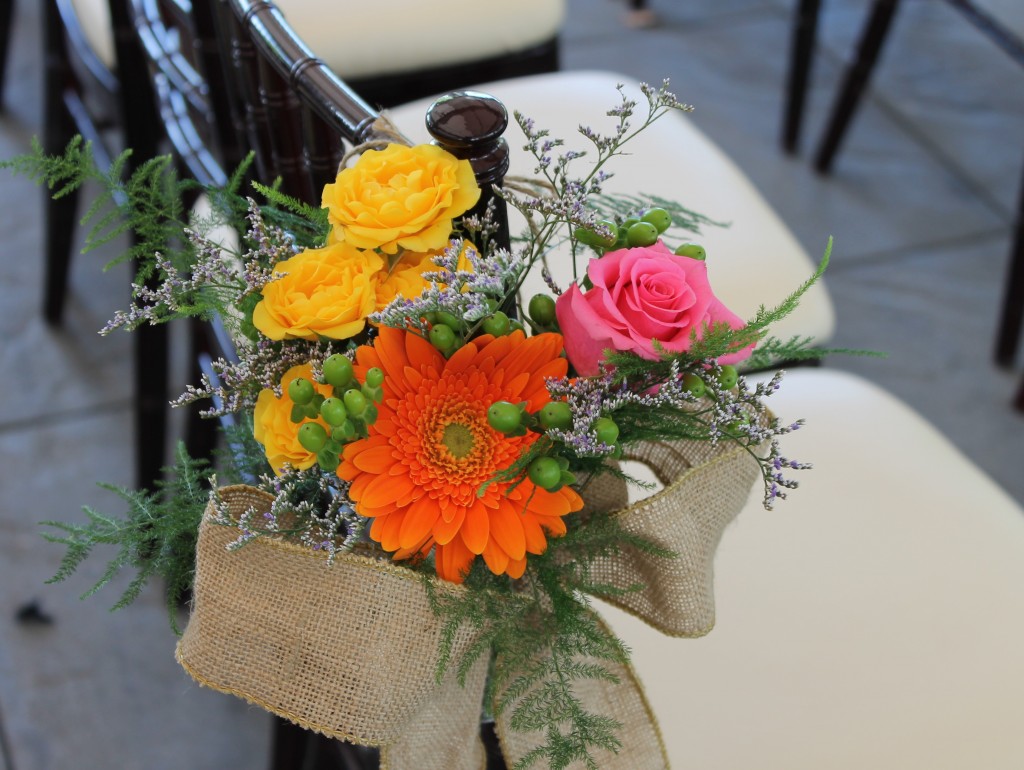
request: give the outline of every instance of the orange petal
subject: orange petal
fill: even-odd
[[[491,536],[513,560],[521,559],[525,556],[526,542],[522,524],[518,512],[514,510],[511,503],[506,502],[491,512],[490,523]]]
[[[402,393],[406,392],[401,374],[408,362],[405,352],[404,338],[407,334],[401,330],[388,327],[381,327],[379,334],[374,343],[374,348],[381,359],[381,366],[386,374],[385,382],[389,382],[391,393]]]
[[[479,500],[474,500],[466,512],[465,520],[460,531],[462,540],[472,553],[481,554],[487,544],[489,536],[489,520],[488,511]]]
[[[477,352],[477,348],[473,343],[465,345],[454,353],[447,361],[443,370],[450,372],[459,372],[463,371],[470,366],[475,359]]]
[[[418,369],[432,366],[439,369],[443,366],[444,360],[442,355],[428,341],[417,334],[407,333],[405,343],[406,355],[412,367]]]
[[[509,562],[509,557],[492,539],[482,553],[483,558],[490,571],[496,575],[504,574]]]
[[[357,468],[363,471],[374,474],[385,474],[396,464],[395,451],[389,444],[384,446],[371,447],[355,454],[351,459],[352,464]]]
[[[521,578],[525,571],[526,565],[526,559],[523,558],[518,560],[510,560],[505,572],[510,577],[514,579]]]
[[[547,539],[543,530],[537,517],[533,515],[524,515],[521,520],[524,533],[527,552],[538,555],[543,553],[547,547]]]
[[[382,548],[386,551],[393,551],[397,550],[401,547],[400,538],[400,534],[404,518],[404,512],[399,511],[390,515],[376,519],[375,521],[382,521],[380,543]]]
[[[365,487],[359,490],[359,496],[354,490],[359,478],[350,488],[350,497],[364,502],[371,507],[381,507],[399,500],[404,496],[408,495],[417,488],[407,476],[394,476],[386,475],[370,476],[371,480]]]
[[[437,545],[435,560],[437,573],[442,578],[454,583],[462,583],[472,564],[475,557],[459,538],[455,538],[447,545]]]
[[[443,516],[435,522],[433,530],[434,537],[438,544],[444,545],[449,543],[459,532],[465,520],[466,514],[465,508],[458,506],[451,506],[453,513],[453,518],[449,521],[445,521]]]
[[[436,501],[427,495],[423,496],[409,506],[406,511],[399,538],[401,549],[412,548],[430,535],[431,529],[440,514]]]

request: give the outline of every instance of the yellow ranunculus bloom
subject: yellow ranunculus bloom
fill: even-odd
[[[324,185],[322,201],[333,227],[333,240],[345,242],[362,249],[377,249],[393,255],[400,247],[415,252],[426,252],[444,248],[452,232],[452,220],[469,210],[479,199],[480,193],[470,164],[433,145],[421,145],[414,147],[392,144],[383,150],[364,152],[354,165],[341,171],[333,184]]]
[[[310,468],[316,461],[316,455],[303,447],[298,441],[298,430],[300,426],[290,420],[293,403],[288,394],[288,384],[297,377],[304,377],[312,382],[317,391],[327,397],[331,396],[332,388],[328,385],[318,383],[313,379],[311,364],[292,366],[281,379],[282,395],[279,399],[271,389],[263,389],[258,396],[254,413],[254,438],[263,446],[267,459],[276,474],[280,474],[286,463],[297,469]],[[318,420],[326,429],[328,426],[322,420]]]
[[[335,243],[319,249],[310,249],[277,264],[275,270],[285,275],[266,284],[261,292],[263,297],[254,310],[253,323],[262,334],[273,340],[301,338],[314,339],[320,336],[336,339],[348,339],[363,330],[366,317],[376,309],[376,283],[384,261],[375,253],[361,251],[346,243]]]

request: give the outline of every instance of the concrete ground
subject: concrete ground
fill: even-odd
[[[779,151],[778,135],[792,8],[780,0],[650,0],[660,24],[644,30],[625,26],[623,4],[606,0],[571,0],[563,46],[564,69],[605,68],[655,82],[669,76],[679,97],[697,107],[692,119],[745,170],[812,254],[819,253],[829,234],[837,239],[828,284],[837,305],[839,328],[834,344],[885,350],[889,360],[835,358],[826,364],[870,377],[920,411],[1014,497],[1024,504],[1024,417],[1008,406],[1022,373],[996,369],[991,354],[1024,151],[1024,71],[944,3],[904,2],[876,77],[830,177],[818,177],[809,166],[810,150],[789,158]],[[259,767],[267,764],[268,716],[237,700],[199,689],[176,665],[159,590],[148,591],[131,609],[109,615],[102,610],[116,599],[116,586],[82,603],[77,598],[101,573],[103,564],[88,562],[72,581],[45,587],[61,551],[40,539],[39,521],[77,519],[82,504],[117,513],[118,501],[94,482],[131,483],[129,339],[121,336],[99,339],[94,332],[124,303],[125,272],[100,272],[104,254],[76,258],[64,327],[49,329],[40,316],[42,193],[23,180],[0,177],[0,484],[5,502],[0,506],[0,770],[155,770]],[[0,127],[0,158],[20,152],[42,128],[40,26],[37,3],[19,2]],[[853,0],[825,2],[806,123],[805,148],[816,142],[861,21],[864,4]]]

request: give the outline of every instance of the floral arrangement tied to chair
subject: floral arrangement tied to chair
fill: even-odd
[[[610,132],[581,127],[591,152],[569,151],[527,116],[515,116],[536,164],[530,178],[507,178],[486,206],[470,164],[433,145],[411,146],[396,134],[349,152],[315,208],[259,183],[242,192],[243,168],[225,189],[208,190],[215,213],[184,228],[185,238],[151,254],[142,268],[157,279],[136,283],[133,304],[110,322],[104,332],[188,316],[216,319],[231,333],[239,358],[222,358],[177,403],[213,399],[208,417],[235,417],[218,471],[180,449],[172,477],[157,493],[121,491],[131,506],[127,523],[91,511],[87,525],[56,524],[68,552],[58,579],[68,576],[98,542],[119,543],[119,565],[141,568],[123,603],[153,574],[169,575],[176,591],[193,590],[191,616],[177,647],[178,660],[197,681],[253,702],[304,727],[380,750],[386,767],[478,768],[484,759],[477,732],[482,712],[492,717],[510,765],[666,767],[660,732],[622,644],[592,609],[588,596],[600,597],[672,636],[703,636],[715,623],[710,569],[719,538],[760,478],[767,509],[797,486],[790,473],[809,466],[786,456],[781,443],[800,423],[781,422],[767,408],[782,374],[750,386],[739,371],[822,355],[807,338],[771,339],[768,328],[795,308],[829,260],[779,305],[744,321],[715,296],[697,233],[712,222],[672,201],[606,193],[612,163],[634,137],[668,112],[686,109],[665,85],[612,106]],[[103,177],[132,201],[153,206],[182,187],[166,158],[143,164],[131,181]],[[89,173],[89,149],[74,142],[62,158],[37,153],[15,161],[15,169],[52,183]],[[234,252],[207,237],[220,224],[238,225],[241,244]],[[521,214],[525,233],[509,242],[503,205]]]

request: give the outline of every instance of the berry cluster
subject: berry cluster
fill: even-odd
[[[317,392],[312,382],[302,377],[292,380],[288,387],[288,395],[294,404],[291,414],[291,421],[299,424],[298,439],[303,448],[317,455],[317,463],[325,471],[332,472],[337,469],[344,444],[368,436],[367,427],[377,419],[377,406],[383,398],[382,386],[384,379],[384,371],[375,367],[367,371],[362,384],[357,381],[350,358],[336,353],[325,360],[322,369],[323,381],[332,387],[334,395],[326,397]],[[308,421],[322,419],[327,428],[319,422]]]
[[[424,319],[430,326],[427,338],[432,345],[447,358],[462,346],[470,333],[470,323],[449,312],[439,311],[425,314]],[[498,309],[498,301],[488,297],[487,303],[491,308],[491,313],[480,320],[478,327],[480,332],[499,337],[524,328],[522,323]]]
[[[524,436],[530,429],[541,434],[551,430],[567,430],[573,426],[573,416],[570,405],[563,401],[551,401],[535,413],[526,412],[526,402],[515,404],[505,401],[498,401],[491,405],[487,414],[489,426],[507,436]],[[527,476],[536,485],[553,493],[565,485],[575,483],[577,477],[569,472],[569,460],[555,452],[533,459],[527,467]],[[609,417],[603,416],[594,421],[593,428],[598,442],[621,449],[617,444],[619,436],[619,426]]]
[[[606,252],[629,247],[645,247],[654,245],[658,240],[672,225],[672,216],[665,208],[653,207],[645,210],[638,216],[631,216],[618,223],[610,220],[600,220],[595,229],[577,228],[574,232],[574,236],[577,241],[593,249],[602,255]],[[702,260],[706,258],[705,249],[698,244],[684,243],[675,250],[676,255]]]

